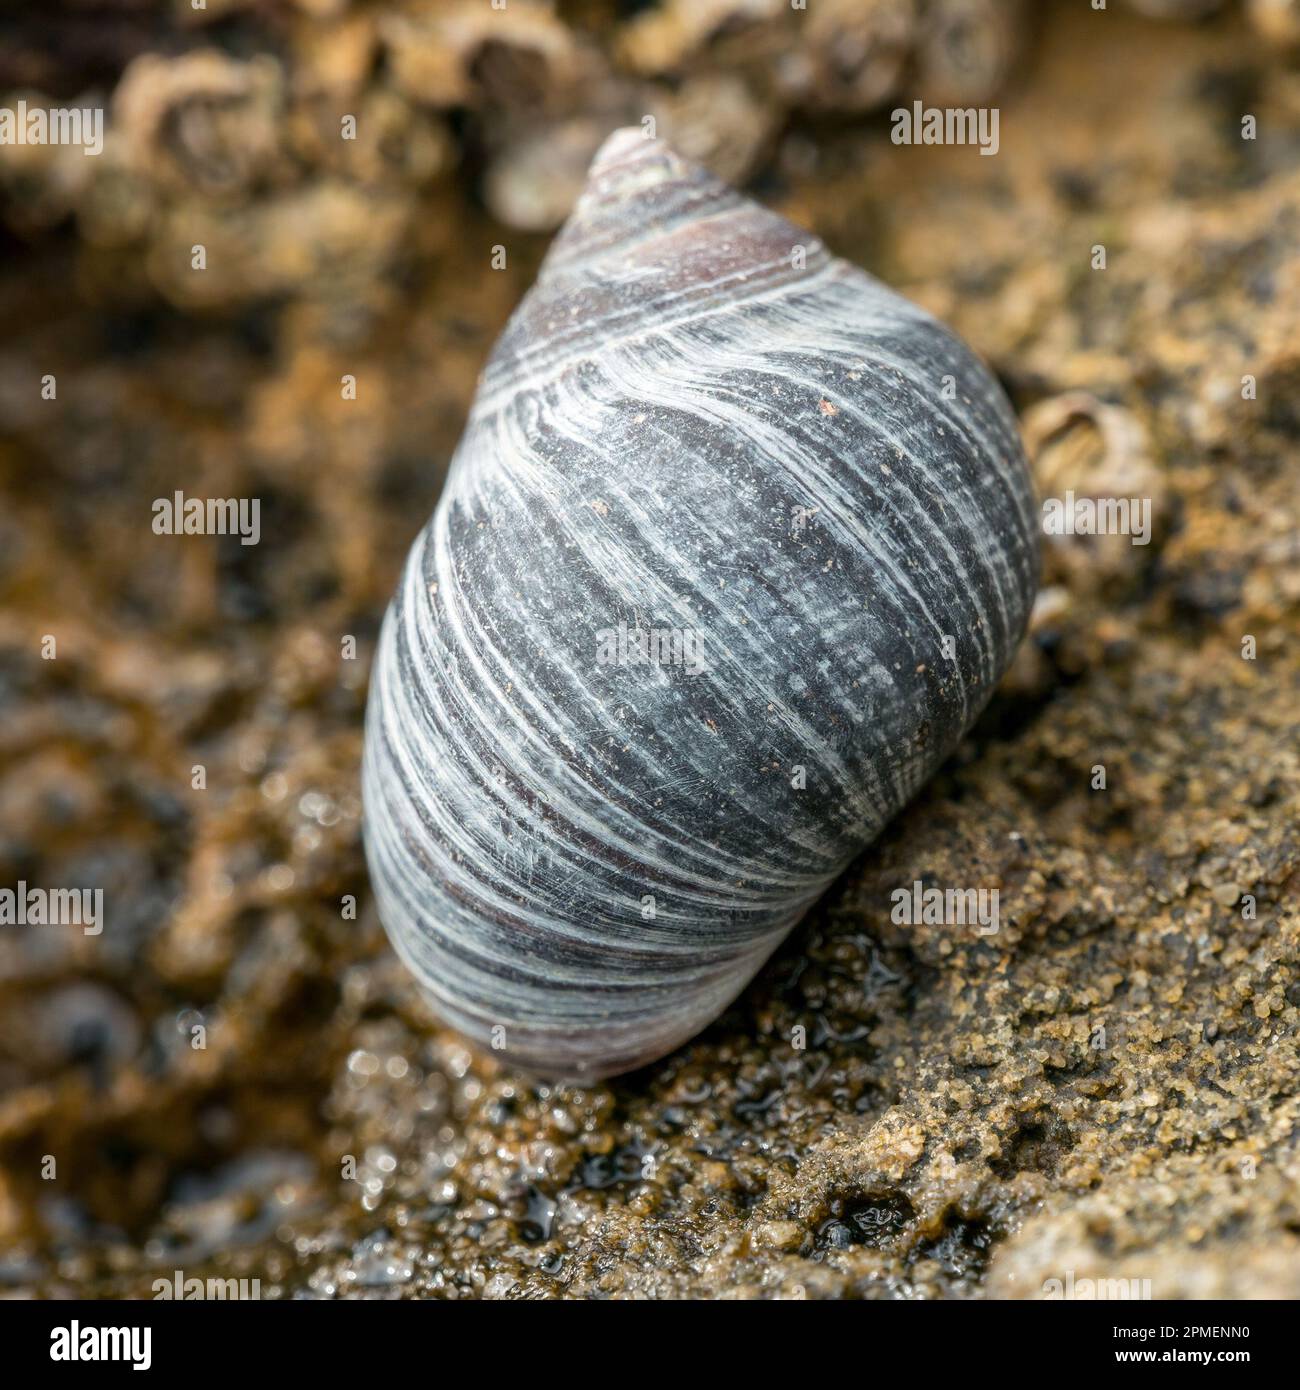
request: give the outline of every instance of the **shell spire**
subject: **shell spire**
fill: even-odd
[[[622,127],[608,136],[592,159],[584,189],[569,219],[556,237],[543,264],[540,278],[574,260],[617,255],[656,234],[662,234],[687,218],[713,216],[742,204],[741,196],[703,168],[684,159],[660,139],[649,137],[639,127]]]
[[[630,1069],[670,1051],[718,1016],[836,876],[916,791],[977,717],[1023,634],[1036,582],[1038,546],[1032,491],[1012,412],[994,378],[948,330],[803,232],[635,129],[615,132],[597,155],[582,199],[492,353],[437,510],[415,543],[380,637],[369,698],[363,778],[367,852],[381,920],[439,1015],[470,1038],[535,1071],[589,1079]]]
[[[832,262],[819,238],[740,194],[706,170],[634,126],[611,133],[595,155],[582,196],[545,258],[537,280],[504,331],[485,370],[486,396],[527,377],[531,364],[559,350],[598,352],[601,339],[648,332],[676,317],[689,318],[731,300],[749,298],[825,269]]]

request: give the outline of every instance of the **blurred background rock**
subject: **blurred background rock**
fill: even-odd
[[[507,0],[206,0],[51,0],[0,6],[0,105],[97,105],[107,112],[103,155],[57,146],[0,147],[0,883],[103,887],[107,925],[99,938],[60,928],[0,928],[0,1285],[18,1292],[140,1294],[174,1269],[260,1276],[264,1294],[1038,1296],[1049,1277],[1148,1277],[1157,1296],[1300,1294],[1296,983],[1300,681],[1300,407],[1300,6],[1289,0],[1111,0],[1107,8],[992,0]],[[685,1051],[630,1081],[589,1091],[539,1087],[501,1073],[431,1025],[374,921],[360,849],[357,763],[369,652],[406,548],[431,509],[486,353],[576,196],[589,155],[611,127],[650,118],[660,134],[948,320],[992,362],[1017,405],[1043,493],[1153,498],[1153,544],[1052,537],[1033,634],[985,721],[936,784],[845,880],[725,1019]],[[914,879],[1001,887],[1003,934],[980,942],[889,924],[889,890]],[[888,112],[914,102],[1000,107],[1001,151],[892,145]],[[261,499],[262,539],[154,536],[151,503],[175,493]],[[1088,791],[1097,762],[1111,770],[1107,794]]]

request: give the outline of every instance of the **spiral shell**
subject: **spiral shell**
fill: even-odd
[[[942,326],[798,229],[634,130],[615,132],[595,158],[585,193],[491,355],[436,512],[413,546],[379,641],[367,716],[364,786],[367,852],[382,922],[440,1016],[470,1038],[542,1073],[595,1079],[662,1056],[706,1025],[736,996],[815,899],[922,784],[976,718],[1023,633],[1038,574],[1033,497],[1011,409],[989,372]]]

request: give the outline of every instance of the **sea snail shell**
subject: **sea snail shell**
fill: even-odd
[[[595,158],[584,195],[491,355],[436,512],[414,544],[379,640],[367,715],[364,781],[367,851],[381,920],[440,1016],[471,1039],[543,1074],[596,1079],[668,1053],[720,1014],[824,889],[913,794],[974,721],[1022,635],[1038,576],[1032,486],[1009,405],[990,373],[941,325],[795,227],[633,129],[612,135]]]

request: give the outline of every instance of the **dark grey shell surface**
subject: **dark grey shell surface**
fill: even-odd
[[[1012,411],[993,377],[946,328],[796,228],[634,130],[615,133],[595,159],[586,192],[493,352],[436,512],[415,543],[381,633],[368,704],[363,780],[367,855],[382,922],[440,1016],[471,1039],[543,1074],[594,1079],[662,1056],[706,1025],[735,997],[816,898],[922,784],[975,720],[1023,634],[1038,577],[1034,501]]]

